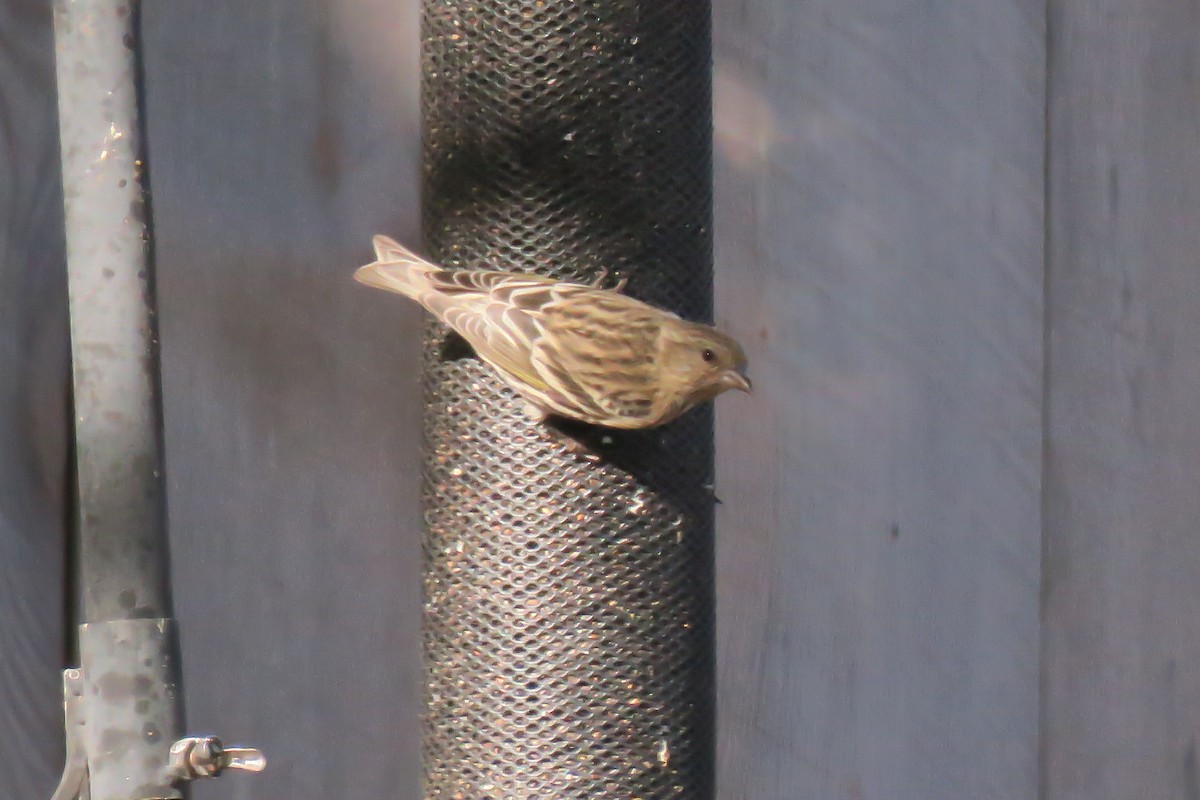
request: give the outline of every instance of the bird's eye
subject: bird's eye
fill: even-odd
[[[702,352],[702,357],[705,362],[709,363],[713,363],[716,359],[716,353],[711,349],[704,349]]]

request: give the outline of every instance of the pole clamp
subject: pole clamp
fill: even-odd
[[[195,779],[216,777],[227,769],[256,773],[265,770],[266,758],[260,750],[250,747],[226,747],[217,736],[188,736],[175,742],[169,750],[169,770],[176,780],[186,781]]]

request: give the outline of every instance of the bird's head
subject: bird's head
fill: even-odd
[[[710,326],[682,321],[676,325],[670,326],[664,331],[663,354],[664,380],[668,387],[684,396],[688,406],[711,399],[731,388],[750,393],[752,384],[746,374],[747,359],[741,346],[730,336]]]

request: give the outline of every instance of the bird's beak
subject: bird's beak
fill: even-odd
[[[727,370],[723,377],[723,382],[730,388],[736,389],[743,392],[749,393],[752,389],[752,384],[749,378],[742,372],[734,370]]]

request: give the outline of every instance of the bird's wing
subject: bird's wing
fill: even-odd
[[[664,313],[634,299],[586,287],[560,287],[556,291],[555,302],[545,305],[541,324],[545,333],[533,343],[531,363],[552,391],[574,400],[576,414],[586,420],[615,427],[636,427],[656,413],[660,375],[656,361],[658,338]]]
[[[529,360],[534,342],[542,336],[541,305],[550,299],[557,281],[539,275],[481,270],[441,270],[428,276],[430,286],[420,299],[423,305],[461,335],[484,360],[539,393],[546,391],[545,382]]]

